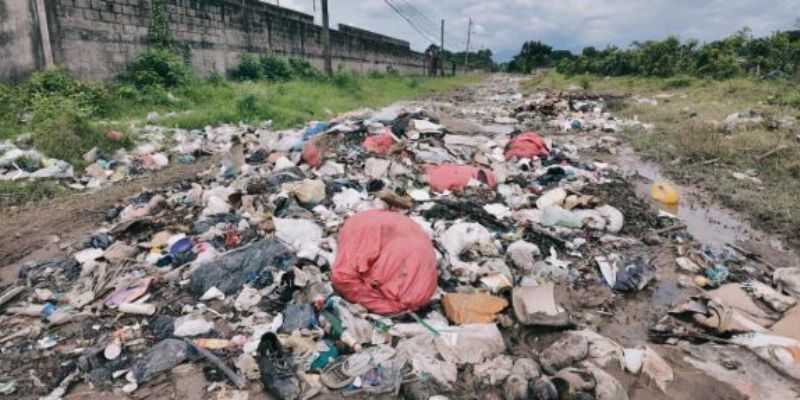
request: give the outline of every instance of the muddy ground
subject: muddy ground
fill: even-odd
[[[120,202],[147,189],[175,185],[195,177],[217,161],[218,157],[206,157],[193,164],[187,165],[175,163],[168,168],[137,179],[107,186],[91,192],[75,192],[58,198],[29,205],[2,209],[3,218],[0,218],[0,258],[0,278],[5,282],[13,281],[22,264],[28,261],[51,258],[67,252],[69,246],[97,228],[106,219],[109,212]]]

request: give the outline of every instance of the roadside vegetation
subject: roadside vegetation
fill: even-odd
[[[432,79],[418,76],[403,76],[393,73],[358,76],[340,70],[330,79],[324,78],[304,60],[285,60],[275,57],[263,57],[250,67],[251,56],[243,56],[241,65],[231,73],[230,80],[215,72],[204,78],[194,76],[178,57],[164,50],[156,50],[143,54],[118,80],[105,84],[89,84],[70,78],[66,70],[54,69],[38,73],[25,83],[0,86],[0,100],[5,105],[0,112],[0,139],[22,138],[49,156],[66,160],[80,167],[82,154],[96,145],[108,151],[118,147],[130,147],[133,142],[129,134],[123,141],[110,141],[104,135],[110,129],[126,131],[133,125],[145,125],[147,114],[158,113],[157,125],[192,129],[220,123],[255,123],[271,119],[276,128],[290,127],[313,119],[330,117],[329,112],[336,113],[359,107],[378,107],[400,99],[416,97],[470,83],[478,79],[475,75]]]
[[[169,127],[201,129],[208,125],[227,123],[259,123],[270,120],[276,129],[300,125],[310,120],[330,118],[332,114],[362,107],[380,107],[398,100],[418,97],[472,83],[480,79],[478,75],[432,78],[417,76],[401,76],[394,71],[358,76],[340,69],[330,78],[324,77],[305,60],[264,56],[243,55],[239,66],[226,77],[214,71],[206,77],[195,76],[177,53],[168,49],[155,48],[144,53],[115,80],[105,83],[87,83],[71,78],[66,70],[58,68],[39,72],[26,82],[0,85],[0,140],[12,140],[25,147],[32,147],[51,157],[68,161],[80,171],[86,164],[81,155],[95,147],[107,152],[134,146],[137,128],[150,123]],[[51,197],[62,192],[54,183],[13,183],[0,184],[0,198],[7,204]],[[123,132],[122,140],[107,137],[109,131]]]
[[[750,29],[746,27],[723,39],[705,43],[693,39],[683,40],[675,36],[660,40],[636,41],[626,48],[611,46],[601,49],[586,47],[577,55],[565,50],[555,50],[549,45],[536,41],[525,42],[520,51],[508,65],[509,71],[527,73],[540,68],[556,68],[558,72],[569,74],[593,74],[605,76],[635,76],[669,78],[679,76],[692,76],[701,78],[726,79],[744,76],[775,79],[780,78],[800,79],[800,17],[794,31],[779,31],[765,37],[755,37]]]
[[[765,80],[746,78],[711,80],[688,77],[663,78],[578,76],[568,76],[557,73],[547,73],[538,76],[526,83],[525,90],[531,92],[547,88],[562,90],[571,87],[580,87],[596,94],[622,96],[622,100],[611,101],[609,107],[615,114],[628,118],[637,117],[642,121],[656,124],[653,131],[637,129],[624,131],[624,135],[638,152],[664,166],[666,172],[677,181],[701,186],[725,204],[749,215],[757,226],[786,235],[797,244],[800,238],[800,154],[800,83],[784,80]],[[763,119],[759,122],[746,124],[729,130],[724,120],[733,113],[750,113]],[[656,105],[633,101],[633,96],[658,100]],[[749,175],[757,180],[733,177],[734,172]]]

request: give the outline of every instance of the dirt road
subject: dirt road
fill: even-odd
[[[52,258],[61,255],[65,255],[70,246],[98,228],[106,221],[108,212],[120,202],[149,188],[158,188],[175,185],[183,181],[195,179],[198,174],[214,164],[216,157],[207,157],[193,164],[185,165],[176,163],[169,168],[137,179],[107,186],[92,192],[75,192],[65,196],[31,205],[1,210],[3,216],[0,220],[0,231],[4,233],[0,238],[0,280],[7,282],[13,281],[22,264],[28,261]]]

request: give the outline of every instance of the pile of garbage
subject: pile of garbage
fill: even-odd
[[[82,156],[88,164],[78,182],[69,186],[75,189],[94,189],[109,184],[136,177],[146,173],[167,168],[171,162],[178,162],[182,164],[192,164],[200,157],[222,153],[228,153],[239,144],[236,139],[241,130],[251,130],[258,134],[266,134],[271,124],[268,120],[260,127],[225,125],[192,130],[170,129],[155,125],[148,125],[134,129],[132,136],[136,138],[137,145],[131,150],[119,149],[111,154],[106,154],[97,148],[92,149]],[[107,135],[112,140],[124,136],[119,132],[110,131]]]
[[[573,144],[556,142],[553,136],[522,129],[508,135],[451,133],[429,109],[455,108],[457,104],[433,107],[423,101],[386,120],[367,110],[359,110],[297,130],[274,132],[255,128],[226,126],[199,133],[176,131],[177,150],[187,155],[206,150],[224,152],[222,162],[183,185],[145,191],[109,212],[107,224],[75,245],[68,257],[26,264],[15,283],[0,289],[0,395],[36,394],[59,399],[80,381],[97,391],[118,397],[164,381],[170,370],[183,363],[202,364],[203,381],[218,398],[242,399],[261,389],[280,399],[306,399],[325,393],[422,399],[484,394],[510,399],[628,399],[629,387],[610,371],[619,368],[665,394],[675,388],[673,371],[659,346],[723,340],[749,349],[786,375],[799,379],[796,295],[800,295],[800,268],[778,270],[770,277],[749,258],[696,244],[677,219],[651,210],[609,164],[582,160]],[[471,109],[477,120],[492,121],[516,112],[520,129],[536,119],[558,128],[569,118],[582,121],[577,134],[613,132],[608,126],[634,122],[608,119],[600,101],[561,99],[557,93],[529,98],[497,91],[513,91],[514,80],[503,79],[474,90],[473,96],[505,110],[507,115],[488,109],[482,117],[474,103]],[[626,305],[650,296],[666,271],[677,280],[679,289],[697,294],[653,323],[650,342],[617,341],[598,332],[605,316],[626,313]]]
[[[55,179],[64,180],[68,187],[78,190],[95,189],[125,180],[135,179],[149,172],[161,170],[168,167],[171,163],[191,164],[196,162],[198,158],[221,153],[229,153],[240,144],[237,140],[240,132],[248,130],[259,136],[271,134],[271,121],[266,121],[258,127],[244,125],[240,126],[225,125],[191,130],[168,128],[150,124],[133,129],[130,137],[135,138],[136,145],[130,151],[123,148],[112,151],[105,150],[95,147],[83,154],[82,158],[88,165],[76,175],[73,167],[65,161],[49,158],[34,149],[23,150],[10,141],[0,142],[0,180],[16,180]],[[107,140],[117,142],[125,139],[125,133],[111,130],[106,133]],[[23,137],[19,142],[25,142]]]
[[[25,150],[21,149],[9,141],[4,141],[0,143],[0,181],[7,181],[23,179],[56,178],[72,178],[74,175],[73,167],[67,163],[60,160],[49,158],[34,150]]]

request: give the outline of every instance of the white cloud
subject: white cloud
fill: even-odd
[[[432,20],[421,28],[438,40],[438,21],[443,17],[446,21],[446,47],[461,51],[465,46],[468,21],[472,17],[476,25],[473,30],[473,48],[489,48],[502,60],[516,53],[524,41],[533,39],[540,40],[555,47],[578,51],[586,46],[604,47],[609,44],[624,47],[636,40],[659,39],[671,35],[708,41],[724,37],[748,25],[756,35],[766,35],[773,31],[790,29],[800,14],[797,0],[519,0],[391,0],[396,3],[410,3]],[[383,0],[330,0],[330,9],[332,24],[345,23],[410,41],[414,50],[422,50],[430,44],[431,40],[419,34],[393,11]],[[283,0],[280,5],[312,14],[312,0]],[[320,7],[317,1],[316,18],[319,22]]]

